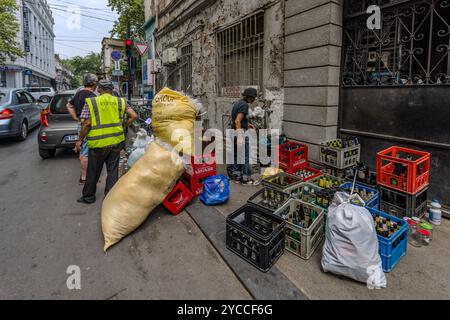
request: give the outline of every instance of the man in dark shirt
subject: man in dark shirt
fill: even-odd
[[[86,99],[96,97],[95,92],[98,80],[97,76],[93,74],[86,74],[84,77],[84,88],[78,91],[75,95],[69,102],[67,105],[68,110],[74,120],[78,121],[78,133],[80,132],[81,126],[82,121],[80,120],[80,116],[85,105]],[[80,184],[84,184],[86,180],[88,160],[88,150],[87,143],[85,140],[80,151],[80,160],[81,172],[79,182]]]
[[[249,129],[254,129],[253,126],[248,124],[249,104],[252,104],[256,100],[257,94],[257,90],[253,88],[248,88],[244,91],[242,99],[234,103],[232,111],[232,121],[231,123],[232,129],[238,130],[234,143],[234,163],[230,165],[229,171],[231,172],[232,178],[236,183],[241,183],[245,185],[250,185],[255,184],[251,177],[252,175],[252,170],[250,162],[250,149],[248,137],[244,137],[241,130],[245,131]],[[238,164],[238,146],[241,146],[245,144],[245,164]]]

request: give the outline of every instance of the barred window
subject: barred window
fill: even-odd
[[[245,19],[230,27],[217,33],[218,53],[219,57],[218,61],[219,79],[219,92],[226,88],[245,86],[263,86],[263,58],[264,36],[264,13],[259,13]]]
[[[183,92],[190,94],[192,94],[192,43],[181,48],[181,88]]]
[[[412,0],[408,1],[390,0],[347,0],[345,4],[344,41],[344,68],[343,81],[345,86],[361,85],[365,86],[378,85],[429,85],[450,84],[450,27],[449,23],[450,11],[450,0]],[[365,11],[369,5],[377,5],[381,8],[382,22],[381,30],[368,30],[366,23],[369,16]]]

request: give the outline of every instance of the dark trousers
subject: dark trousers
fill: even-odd
[[[89,149],[88,161],[87,176],[83,191],[83,198],[89,202],[95,202],[96,198],[97,184],[99,180],[104,164],[106,164],[107,173],[107,177],[105,189],[105,197],[118,180],[118,170],[120,158],[120,153],[123,148],[123,144],[119,144],[110,147],[93,149]]]
[[[245,136],[245,147],[244,145],[245,151],[244,157],[245,164],[238,164],[239,160],[238,153],[237,139],[235,139],[234,144],[234,154],[233,156],[234,162],[228,166],[228,171],[231,172],[233,179],[241,180],[246,181],[251,179],[252,173],[252,167],[250,163],[250,151],[249,138]]]

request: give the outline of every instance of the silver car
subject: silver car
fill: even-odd
[[[75,95],[76,91],[66,91],[57,94],[53,97],[48,107],[42,111],[41,120],[42,124],[38,136],[39,153],[41,158],[46,159],[55,156],[56,150],[59,148],[66,148],[73,149],[78,138],[78,129],[77,131],[78,122],[72,119],[66,107],[71,98]]]
[[[23,89],[16,89],[0,88],[0,138],[16,138],[22,141],[27,138],[29,130],[40,125],[40,117],[44,106],[34,99],[28,92]]]
[[[48,103],[55,94],[54,88],[50,87],[28,87],[24,89],[31,94],[36,100],[40,100],[45,103]]]

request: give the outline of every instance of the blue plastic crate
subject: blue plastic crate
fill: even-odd
[[[392,255],[388,256],[380,254],[380,255],[382,262],[383,271],[386,272],[391,272],[391,271],[400,261],[402,257],[406,255],[407,243],[408,240],[406,236],[395,248],[392,252]]]
[[[354,188],[363,189],[368,193],[373,192],[374,196],[368,201],[366,203],[365,207],[370,208],[376,209],[378,210],[379,209],[379,205],[380,193],[378,190],[356,183]],[[343,184],[342,183],[341,188],[347,188],[351,189],[353,184],[353,182],[347,182]]]
[[[400,225],[400,229],[392,236],[388,238],[378,235],[377,235],[379,243],[379,252],[382,260],[383,268],[384,272],[390,272],[398,263],[402,257],[406,254],[408,237],[408,225],[404,220],[372,208],[367,208],[372,215],[378,214],[380,217],[388,218],[392,221],[396,222]]]

